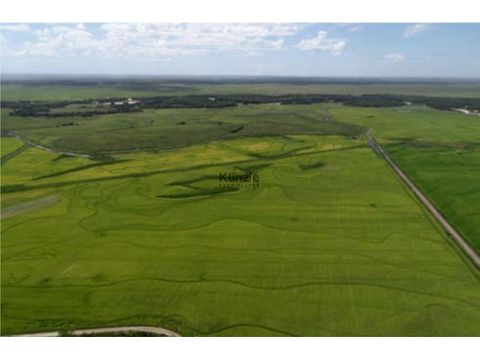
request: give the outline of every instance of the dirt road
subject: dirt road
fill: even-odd
[[[2,165],[8,161],[21,153],[27,149],[30,146],[25,144],[24,145],[15,150],[14,151],[7,154],[0,158],[0,165]]]
[[[74,330],[69,332],[69,334],[77,336],[97,334],[108,333],[116,333],[121,332],[125,333],[132,332],[138,332],[149,333],[159,335],[164,335],[168,337],[180,337],[181,335],[173,331],[166,329],[158,327],[144,326],[127,326],[125,327],[108,327],[104,328],[84,329]],[[60,332],[48,332],[18,335],[20,337],[56,337],[60,335]]]
[[[432,215],[440,224],[446,232],[456,243],[460,248],[471,260],[476,267],[480,270],[480,256],[471,246],[448,222],[444,217],[427,198],[405,174],[391,158],[387,152],[376,142],[368,131],[366,135],[369,146],[386,161],[393,170],[410,189],[418,199],[429,211]]]
[[[21,141],[25,144],[46,151],[54,153],[61,154],[74,157],[78,157],[89,158],[90,156],[91,155],[81,153],[67,152],[56,150],[30,141],[13,132],[10,133],[18,140]]]
[[[45,207],[49,206],[54,204],[60,200],[60,196],[57,194],[44,197],[30,201],[14,205],[1,209],[0,216],[1,219],[5,219]]]

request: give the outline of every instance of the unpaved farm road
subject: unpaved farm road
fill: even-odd
[[[44,197],[34,200],[14,205],[1,209],[0,214],[0,219],[5,219],[25,213],[29,212],[45,207],[49,206],[54,204],[60,200],[60,196],[57,194]]]
[[[29,146],[30,145],[25,144],[24,145],[9,153],[0,158],[0,165],[2,165],[6,163],[9,160],[13,158],[21,153],[26,150]]]
[[[125,327],[109,327],[103,328],[85,329],[75,330],[69,331],[69,334],[77,336],[107,333],[120,332],[126,333],[135,331],[138,332],[149,333],[159,335],[164,335],[168,337],[180,337],[181,335],[171,330],[166,329],[158,327],[142,326],[127,326]],[[47,332],[27,334],[20,335],[16,335],[16,337],[56,337],[60,336],[59,330],[54,332]]]
[[[45,151],[61,154],[74,157],[78,157],[89,158],[90,156],[91,155],[81,153],[67,152],[56,150],[33,142],[28,140],[13,132],[10,133],[18,140],[29,146],[32,146]]]
[[[399,167],[390,157],[390,156],[374,139],[370,134],[370,130],[366,134],[368,144],[378,155],[382,157],[405,184],[414,194],[418,199],[429,211],[436,220],[437,220],[447,233],[470,259],[477,268],[480,269],[480,256],[470,245],[448,222],[444,217],[427,198],[405,174]]]

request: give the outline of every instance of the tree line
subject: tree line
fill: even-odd
[[[77,116],[85,117],[109,114],[141,111],[145,109],[180,108],[223,108],[236,106],[240,104],[262,104],[275,103],[287,105],[324,103],[328,102],[363,107],[389,107],[402,106],[406,104],[422,104],[440,110],[464,109],[471,111],[480,111],[480,98],[460,98],[438,97],[406,95],[372,94],[364,95],[307,94],[269,95],[249,94],[234,94],[230,95],[200,95],[164,96],[137,98],[137,103],[129,103],[123,98],[109,98],[100,100],[105,106],[82,111],[58,111],[54,112],[50,110],[74,104],[94,104],[99,102],[94,99],[79,100],[45,101],[1,101],[1,107],[11,109],[10,114],[14,116],[72,117]]]

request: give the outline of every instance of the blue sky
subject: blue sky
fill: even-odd
[[[480,78],[480,24],[297,24],[293,23],[271,24],[151,24],[117,23],[97,24],[1,24],[1,73],[78,74],[147,74],[170,75],[252,75],[382,77],[453,77]]]

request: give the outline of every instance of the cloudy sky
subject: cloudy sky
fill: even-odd
[[[1,24],[1,73],[112,74],[205,75],[281,75],[304,76],[360,76],[415,77],[480,77],[480,24],[242,24],[87,24]]]

